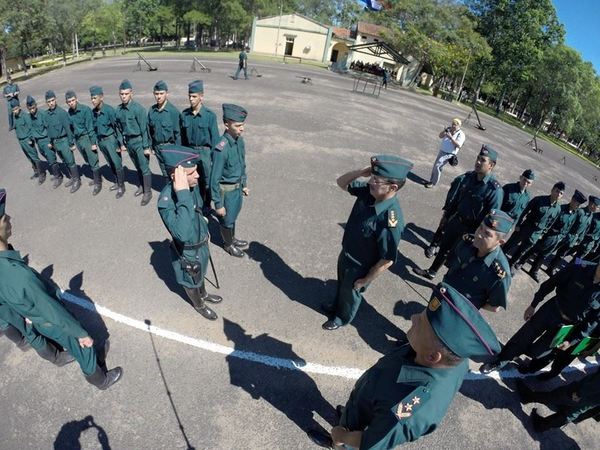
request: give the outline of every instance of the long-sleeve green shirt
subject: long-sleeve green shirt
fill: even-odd
[[[184,146],[191,147],[196,147],[205,146],[213,148],[219,141],[220,137],[217,122],[217,116],[213,111],[203,105],[197,115],[194,115],[190,107],[182,111],[181,116],[182,141]]]
[[[180,128],[180,114],[176,107],[171,102],[167,101],[163,108],[159,109],[157,104],[152,105],[148,112],[148,127],[151,140],[154,147],[162,144],[169,143],[181,145]]]
[[[98,139],[105,138],[114,134],[120,146],[123,145],[123,140],[120,129],[117,124],[115,108],[105,103],[104,102],[100,108],[93,108],[92,113],[95,133]]]
[[[71,128],[70,118],[67,112],[58,105],[54,109],[46,111],[48,137],[52,139],[57,139],[67,137],[69,146],[75,145],[74,138]]]
[[[213,150],[212,159],[212,168],[210,185],[212,198],[216,209],[223,207],[219,183],[240,183],[242,187],[246,186],[245,144],[242,137],[235,139],[228,133],[226,132]]]
[[[32,137],[36,139],[42,139],[48,137],[47,123],[46,115],[43,110],[38,109],[34,115],[30,113],[30,117],[32,133]]]
[[[16,133],[16,137],[20,140],[31,139],[32,134],[31,129],[31,123],[29,115],[21,110],[18,115],[13,114],[13,122]]]
[[[132,100],[127,104],[121,103],[116,110],[116,120],[122,134],[125,142],[129,139],[136,137],[141,137],[143,148],[150,148],[150,141],[149,137],[146,111],[140,104]]]
[[[93,144],[97,144],[97,138],[94,130],[92,110],[88,106],[78,103],[75,109],[69,108],[68,112],[70,117],[73,132],[76,139],[87,136]]]

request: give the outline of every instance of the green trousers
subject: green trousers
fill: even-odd
[[[107,137],[98,139],[98,146],[100,150],[104,156],[110,167],[112,171],[116,173],[117,170],[122,170],[122,159],[121,154],[117,151],[119,147],[118,143],[114,135],[112,135]]]
[[[361,265],[343,250],[342,250],[338,258],[337,269],[337,287],[335,307],[335,316],[333,319],[337,325],[347,325],[353,320],[363,299],[362,293],[366,291],[368,284],[358,290],[354,288],[354,283],[357,279],[365,277],[368,273],[370,268]]]
[[[92,150],[92,144],[88,136],[84,135],[76,139],[77,146],[86,163],[91,167],[92,171],[96,171],[99,170],[99,162],[98,153]]]

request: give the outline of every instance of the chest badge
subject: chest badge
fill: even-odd
[[[388,225],[390,228],[394,228],[396,227],[398,223],[398,219],[397,218],[396,213],[394,210],[390,210],[389,212],[388,221]]]

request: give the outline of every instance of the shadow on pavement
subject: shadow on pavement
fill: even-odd
[[[170,241],[166,239],[163,241],[157,241],[149,242],[152,252],[150,259],[150,263],[157,275],[166,285],[170,291],[178,295],[189,304],[191,304],[182,286],[177,283],[172,264],[170,246]]]
[[[425,179],[416,174],[412,172],[409,172],[407,176],[408,179],[413,182],[417,184],[423,185],[429,182],[430,181],[429,179]]]
[[[124,174],[125,182],[133,187],[139,186],[139,180],[137,172],[134,167],[134,170],[129,169],[127,166],[123,165]],[[160,174],[151,173],[151,189],[156,192],[160,193],[166,184],[166,179]]]
[[[331,299],[335,298],[336,280],[323,281],[315,278],[305,278],[293,269],[274,251],[268,247],[258,242],[252,242],[247,252],[251,259],[259,262],[265,278],[278,288],[291,300],[299,303],[323,315],[323,321],[327,320],[327,316],[321,311],[320,304]],[[376,351],[384,354],[397,344],[386,336],[389,336],[398,340],[405,341],[406,337],[404,332],[377,311],[371,304],[364,299],[356,316],[350,325],[355,327],[358,333],[364,341]],[[315,333],[327,333],[321,330],[320,323],[315,323]]]
[[[325,430],[315,419],[316,413],[333,427],[336,417],[335,408],[324,399],[315,382],[307,373],[294,369],[278,368],[239,358],[235,352],[225,358],[229,366],[230,383],[243,389],[255,400],[263,399],[285,415],[288,419],[305,432],[316,429]],[[293,352],[292,345],[278,340],[266,334],[262,334],[254,337],[246,332],[240,325],[224,318],[224,332],[228,340],[233,342],[235,350],[239,352],[268,353],[270,358],[292,359],[300,367],[306,363]],[[307,446],[310,445],[307,437]]]
[[[83,448],[79,440],[83,433],[91,429],[97,433],[97,439],[101,449],[104,450],[111,450],[108,437],[105,431],[102,427],[95,423],[93,416],[88,416],[83,419],[78,421],[73,421],[65,423],[61,428],[54,442],[54,450],[80,450]]]
[[[540,450],[552,450],[559,449],[563,450],[580,449],[576,441],[559,429],[553,429],[543,433],[538,433],[533,430],[529,416],[523,409],[517,394],[509,389],[499,384],[495,379],[464,382],[460,390],[463,395],[480,403],[487,409],[508,409],[522,424],[525,430],[530,434],[531,438],[539,443]],[[514,385],[514,381],[510,380],[504,380],[509,384]]]

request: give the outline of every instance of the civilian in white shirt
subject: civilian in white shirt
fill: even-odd
[[[454,118],[450,127],[445,128],[439,135],[442,140],[436,160],[433,166],[430,181],[424,185],[426,188],[430,188],[434,186],[438,183],[444,165],[449,162],[453,165],[456,165],[458,161],[456,157],[465,140],[465,135],[461,128],[461,120],[457,118]],[[455,159],[455,163],[452,164],[451,159]]]

